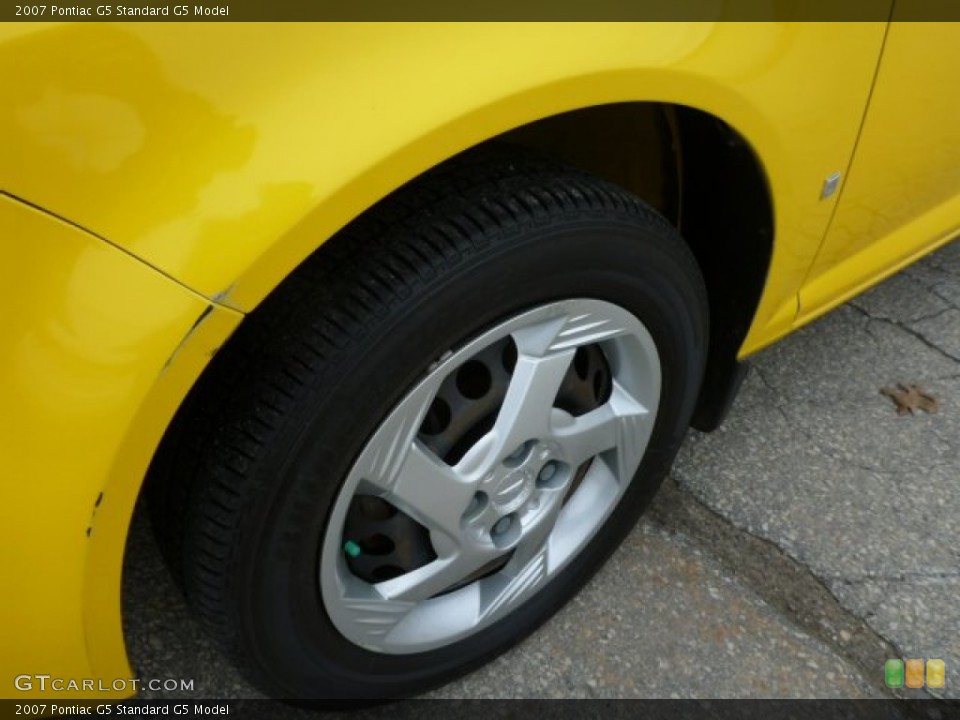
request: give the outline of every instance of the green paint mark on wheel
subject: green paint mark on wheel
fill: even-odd
[[[345,553],[351,557],[356,558],[362,554],[362,550],[359,544],[351,540],[345,542],[343,548]]]

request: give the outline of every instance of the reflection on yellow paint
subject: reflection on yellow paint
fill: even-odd
[[[0,126],[9,152],[0,161],[0,186],[95,231],[204,295],[247,311],[333,233],[398,186],[459,151],[527,123],[575,109],[627,102],[663,102],[695,107],[724,119],[747,139],[760,158],[775,197],[776,245],[767,290],[745,349],[752,350],[789,329],[796,310],[796,293],[831,217],[834,201],[820,202],[819,191],[825,173],[846,165],[859,128],[884,34],[885,23],[674,23],[445,24],[215,23],[44,24],[0,28],[0,66],[17,69],[0,75]],[[768,0],[775,18],[795,7],[795,0]],[[721,16],[729,3],[711,0],[699,12]],[[490,47],[497,47],[497,63],[490,63]]]
[[[136,242],[171,221],[197,217],[207,189],[247,164],[258,139],[256,129],[214,106],[209,100],[187,90],[170,78],[157,55],[136,34],[105,25],[85,27],[68,24],[48,26],[0,44],[0,67],[22,69],[0,75],[0,87],[6,111],[0,113],[0,137],[15,138],[0,168],[0,185],[41,206],[50,195],[63,198],[50,209],[109,238],[113,227],[123,227],[126,238]],[[236,199],[221,204],[213,217],[235,217]],[[181,233],[178,239],[188,245],[196,237]],[[99,209],[99,219],[87,217],[93,208]],[[196,232],[198,225],[174,228]],[[39,168],[57,168],[53,173]]]
[[[95,173],[106,173],[117,169],[129,158],[142,148],[146,132],[144,119],[133,107],[112,97],[94,93],[67,93],[58,87],[44,89],[41,99],[15,107],[15,122],[34,136],[38,145],[61,153],[68,165],[82,172],[89,169]],[[106,116],[113,119],[107,127],[102,121]]]

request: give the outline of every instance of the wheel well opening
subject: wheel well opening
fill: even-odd
[[[546,118],[501,135],[494,140],[521,145],[549,155],[624,187],[655,208],[679,229],[699,263],[707,287],[711,318],[708,363],[703,387],[693,423],[698,429],[711,430],[718,425],[730,399],[731,385],[739,373],[737,354],[752,322],[763,291],[773,249],[773,205],[761,163],[746,140],[738,132],[717,117],[689,107],[658,103],[633,102],[591,107]]]

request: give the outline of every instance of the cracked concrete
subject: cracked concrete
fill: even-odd
[[[674,470],[681,487],[734,525],[772,543],[822,581],[843,608],[893,645],[899,656],[945,659],[947,667],[960,667],[960,611],[955,603],[960,582],[960,412],[959,347],[960,317],[954,303],[960,292],[960,243],[955,243],[758,356],[728,424],[712,436],[691,436]],[[940,399],[939,413],[900,417],[878,388],[900,382],[919,384]],[[930,692],[946,697],[960,697],[958,685],[948,679],[947,688]]]
[[[948,685],[929,694],[960,698],[960,440],[960,242],[955,242],[759,355],[726,424],[713,435],[690,433],[672,474],[645,519],[582,594],[526,642],[481,670],[436,692],[435,697],[877,697],[891,694],[883,685],[883,662],[890,657],[944,658]],[[141,677],[192,677],[198,697],[258,697],[198,631],[164,571],[143,517],[136,517],[125,574],[125,621],[131,658]],[[879,388],[898,383],[917,383],[939,398],[939,413],[899,417]],[[898,697],[926,697],[924,690],[901,690]]]

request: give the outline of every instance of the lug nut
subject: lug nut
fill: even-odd
[[[507,532],[510,528],[512,524],[512,518],[509,516],[504,516],[497,521],[492,528],[491,532],[495,535],[501,535]]]
[[[482,492],[477,492],[471,499],[469,504],[463,514],[465,518],[471,517],[479,513],[487,503],[487,495]]]
[[[558,469],[556,463],[550,462],[543,466],[539,473],[538,480],[541,482],[548,482],[555,476]]]

